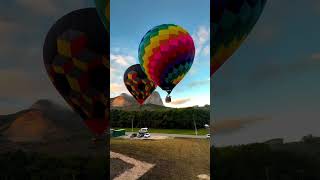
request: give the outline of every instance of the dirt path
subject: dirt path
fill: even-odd
[[[138,179],[155,166],[156,165],[140,161],[133,158],[131,158],[122,154],[117,153],[113,152],[110,152],[110,158],[116,158],[120,159],[125,162],[133,165],[134,167],[126,171],[120,175],[113,179],[116,180],[134,180]]]

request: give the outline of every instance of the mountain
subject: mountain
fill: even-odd
[[[138,104],[135,99],[131,96],[125,93],[122,93],[121,95],[114,98],[111,98],[111,107],[119,107],[134,106],[138,106]]]
[[[80,134],[89,134],[89,132],[78,115],[64,106],[56,104],[51,101],[47,100],[40,100],[35,103],[29,108],[20,112],[13,114],[0,116],[0,134],[7,139],[14,142],[44,142],[52,140],[61,139],[67,139],[76,136]]]
[[[9,128],[11,124],[17,117],[26,112],[28,112],[28,110],[22,110],[24,111],[20,111],[16,113],[8,115],[0,115],[0,134],[1,136],[1,132],[2,132]]]
[[[122,93],[121,95],[114,98],[111,98],[111,108],[115,108],[130,107],[138,107],[139,105],[135,99],[131,96],[125,93]],[[164,106],[161,98],[159,93],[156,91],[154,91],[146,100],[144,104],[144,106],[147,105],[151,105]]]
[[[165,106],[164,105],[162,101],[160,94],[156,91],[154,91],[146,100],[144,104],[152,104],[161,106]]]

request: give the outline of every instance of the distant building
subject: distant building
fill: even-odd
[[[302,140],[303,142],[308,143],[320,143],[320,137],[316,137],[311,134],[308,135],[303,137]]]

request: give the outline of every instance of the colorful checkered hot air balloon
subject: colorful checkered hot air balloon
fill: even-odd
[[[235,51],[239,48],[241,44],[246,38],[258,20],[263,10],[267,0],[214,0],[211,3],[211,21],[211,29],[212,33],[211,46],[212,50],[211,57],[211,65],[210,72],[211,76],[216,72]]]
[[[102,22],[103,22],[104,25],[107,30],[108,31],[109,31],[110,23],[110,0],[95,0],[96,8],[100,17]]]
[[[150,80],[146,75],[141,68],[140,64],[136,64],[131,66],[125,71],[124,76],[124,83],[128,90],[137,101],[141,106],[150,95],[155,90],[156,86],[153,81]]]
[[[179,26],[172,24],[163,24],[153,28],[147,32],[141,41],[139,47],[139,58],[140,64],[144,72],[145,72],[149,79],[153,80],[162,90],[166,91],[169,95],[174,87],[180,82],[192,66],[195,54],[195,48],[194,43],[192,38],[186,30]]]
[[[43,55],[45,67],[50,78],[53,84],[66,101],[82,118],[87,127],[96,135],[102,135],[108,127],[109,119],[109,66],[109,36],[100,20],[95,8],[88,8],[74,11],[64,16],[53,25],[47,34],[43,49]]]

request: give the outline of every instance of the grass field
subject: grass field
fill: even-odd
[[[158,133],[173,134],[177,134],[192,135],[196,135],[194,129],[157,129],[149,128],[148,132],[149,131],[151,133]],[[204,135],[208,134],[208,130],[203,128],[202,129],[198,129],[198,135]],[[130,128],[113,128],[116,129],[125,129],[127,133],[128,132],[130,132],[133,130]],[[134,133],[135,132],[138,132],[140,128],[133,128]]]
[[[142,140],[144,141],[117,139],[111,139],[111,150],[115,152],[123,154],[141,161],[144,161],[149,163],[156,164],[156,166],[140,178],[142,179],[163,179],[168,180],[175,179],[173,180],[180,179],[186,180],[191,179],[196,179],[199,174],[209,174],[210,170],[210,152],[209,141],[206,139],[186,139],[174,138],[176,139],[156,140],[158,141],[148,140]]]

